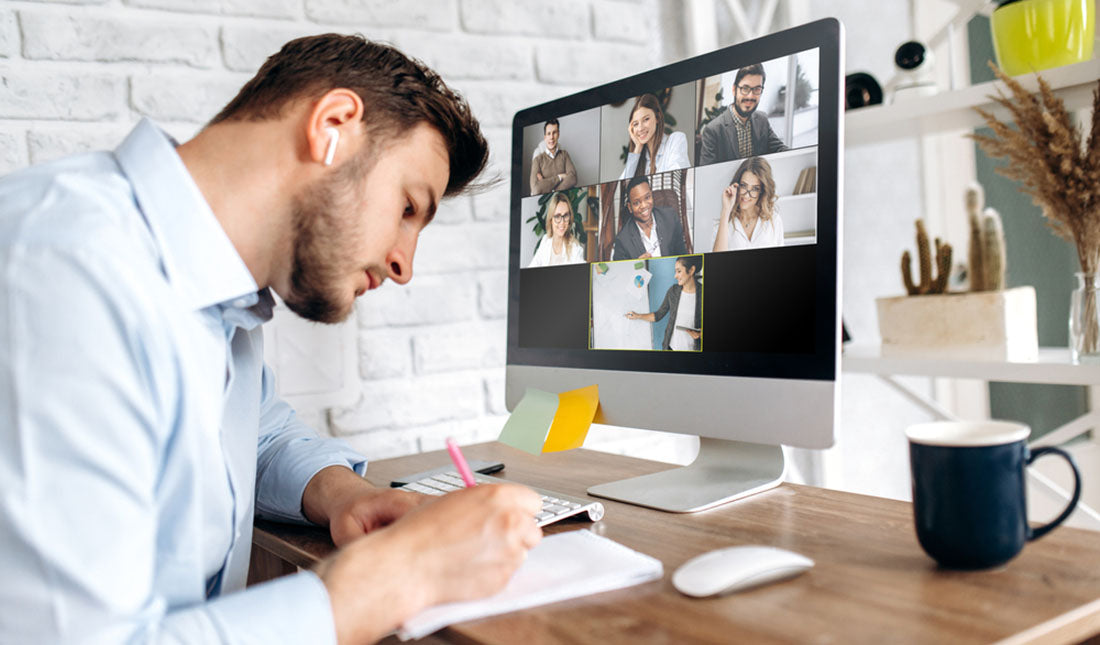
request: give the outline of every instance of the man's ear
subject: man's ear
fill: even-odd
[[[361,126],[365,107],[359,95],[350,89],[337,88],[327,92],[314,102],[305,122],[305,134],[308,158],[315,163],[325,164],[327,159],[332,159],[328,153],[333,139],[333,128],[337,132],[340,144],[335,154],[336,159],[351,157],[364,143],[364,130]]]

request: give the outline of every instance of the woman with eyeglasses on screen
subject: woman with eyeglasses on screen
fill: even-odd
[[[681,132],[665,133],[664,113],[656,96],[649,93],[638,96],[632,107],[628,120],[628,135],[630,140],[626,165],[619,179],[626,179],[641,175],[651,175],[657,173],[686,168],[690,166],[686,136]]]
[[[728,186],[723,190],[721,215],[718,219],[713,251],[720,251],[781,246],[784,244],[784,231],[782,221],[775,209],[777,194],[770,164],[763,157],[750,157],[741,163]]]
[[[584,249],[574,236],[574,213],[571,201],[566,193],[557,192],[549,200],[546,233],[534,255],[529,267],[536,267],[580,263],[584,262]]]

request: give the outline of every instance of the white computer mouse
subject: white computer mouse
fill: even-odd
[[[811,568],[814,564],[813,560],[793,552],[769,546],[733,546],[712,551],[696,556],[679,567],[672,577],[672,584],[679,591],[689,596],[700,597],[726,594],[793,577]]]

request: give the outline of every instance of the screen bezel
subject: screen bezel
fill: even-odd
[[[835,19],[824,19],[678,62],[522,110],[515,115],[512,126],[512,146],[507,351],[507,364],[526,366],[816,380],[836,380],[839,338],[838,311],[839,216],[842,115],[841,26]],[[658,86],[674,86],[734,70],[746,65],[778,58],[817,48],[819,52],[819,95],[817,233],[815,261],[815,302],[814,353],[798,354],[739,352],[669,352],[519,347],[520,238],[519,222],[523,187],[522,157],[523,129],[532,124],[621,101]]]

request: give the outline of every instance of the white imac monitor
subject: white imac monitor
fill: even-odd
[[[670,511],[697,511],[773,487],[782,481],[785,469],[781,445],[825,449],[833,444],[838,408],[840,265],[843,117],[843,27],[829,18],[656,69],[521,111],[513,120],[506,399],[511,410],[530,387],[556,392],[598,384],[603,423],[700,436],[700,454],[693,464],[648,476],[593,486],[589,494]]]

